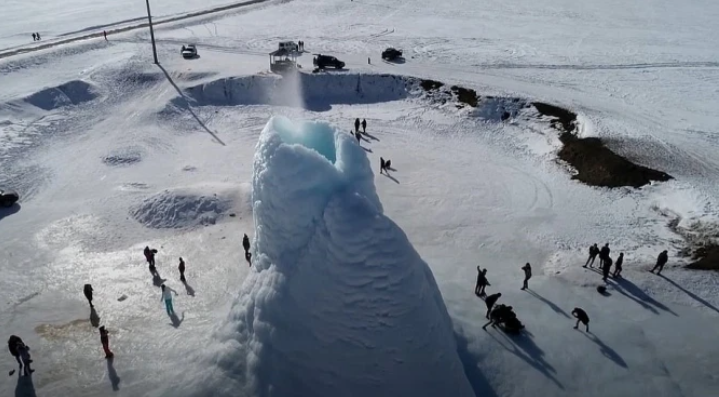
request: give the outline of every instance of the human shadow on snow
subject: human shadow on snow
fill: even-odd
[[[160,273],[157,273],[153,275],[153,285],[157,287],[161,287],[161,286],[166,280],[167,279],[163,279],[159,274]]]
[[[652,311],[656,313],[655,307],[668,312],[678,317],[678,314],[673,311],[647,294],[639,287],[630,281],[624,278],[617,279],[614,279],[614,285],[617,291],[641,304],[645,307],[649,307]]]
[[[681,286],[671,279],[670,279],[663,275],[659,274],[659,277],[661,277],[674,286],[678,289],[682,291],[698,302],[713,310],[719,314],[719,309],[707,301],[692,292],[687,290]]]
[[[94,307],[91,308],[90,319],[91,325],[96,328],[99,327],[100,323],[100,318]]]
[[[498,396],[489,383],[487,379],[478,366],[480,359],[472,354],[469,349],[469,342],[467,338],[459,332],[455,332],[455,337],[457,345],[457,351],[466,376],[474,392],[475,396],[490,397],[498,397]]]
[[[113,391],[118,391],[119,389],[119,384],[121,380],[116,371],[114,367],[114,358],[111,357],[106,360],[107,364],[108,377],[111,383],[111,384]]]
[[[603,355],[614,362],[618,365],[624,368],[627,368],[627,364],[619,354],[614,350],[610,347],[603,343],[596,335],[589,333],[582,332],[580,331],[583,335],[596,344],[600,347],[600,350]]]
[[[173,313],[170,317],[172,323],[170,324],[175,328],[179,328],[181,324],[184,321],[185,315],[183,311],[181,317],[179,317],[175,314],[177,313]]]
[[[562,315],[568,318],[572,318],[565,311],[555,304],[554,303],[535,292],[529,289],[525,290],[530,293],[530,295],[538,299],[546,304],[551,308],[557,313]]]
[[[195,297],[195,292],[194,288],[185,282],[183,284],[186,290],[187,295]]]
[[[518,336],[514,337],[509,337],[502,331],[497,328],[491,329],[497,332],[504,336],[504,339],[511,343],[511,348],[497,338],[492,331],[488,333],[496,342],[506,350],[525,361],[550,380],[562,390],[564,390],[564,387],[555,376],[556,370],[552,365],[545,361],[544,357],[545,353],[532,339],[532,335],[529,331],[525,330]]]
[[[392,176],[386,173],[383,173],[381,174],[388,178],[395,182],[395,183],[400,184],[399,180]]]
[[[35,389],[32,378],[32,375],[28,376],[18,376],[18,381],[15,390],[15,397],[37,397]]]

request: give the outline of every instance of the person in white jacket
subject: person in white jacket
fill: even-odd
[[[161,286],[162,291],[162,295],[161,300],[164,300],[167,312],[169,316],[175,315],[172,300],[172,293],[176,294],[177,296],[177,292],[171,288],[166,286],[163,283]]]

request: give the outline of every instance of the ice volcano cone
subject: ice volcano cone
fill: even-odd
[[[235,370],[241,369],[254,395],[321,397],[354,396],[412,396],[474,396],[457,353],[451,321],[431,271],[411,245],[403,231],[384,214],[374,186],[374,177],[366,153],[349,134],[337,132],[329,124],[316,122],[293,123],[285,118],[275,117],[268,122],[260,137],[254,161],[253,201],[256,232],[253,248],[253,267],[233,308],[229,325],[246,355],[244,364],[235,364]]]

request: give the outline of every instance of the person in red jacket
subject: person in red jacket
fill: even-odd
[[[103,349],[105,353],[105,358],[110,358],[114,357],[114,353],[109,349],[109,334],[104,325],[99,328],[101,342]]]

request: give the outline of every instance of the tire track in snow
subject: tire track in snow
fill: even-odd
[[[27,53],[34,52],[74,42],[103,37],[103,32],[99,32],[90,34],[52,41],[37,46],[27,47],[23,47],[8,51],[0,52],[0,59],[22,54]],[[153,22],[153,26],[161,25],[184,20],[200,16],[203,16],[261,3],[267,2],[272,0],[249,0],[247,1],[190,13],[179,16],[163,19]],[[149,23],[141,23],[107,31],[108,35],[130,31],[148,27]]]

